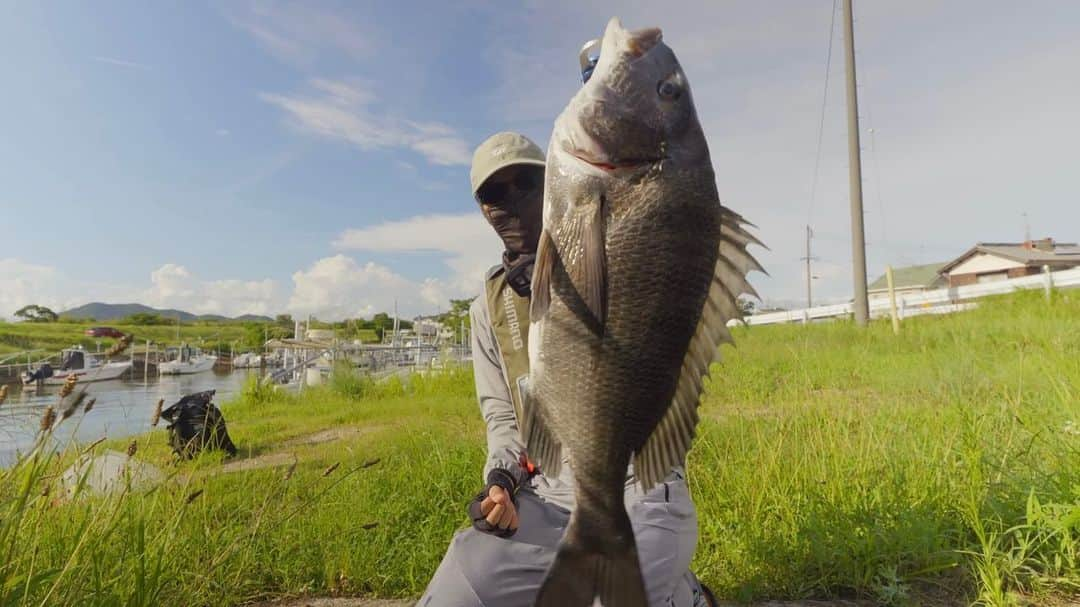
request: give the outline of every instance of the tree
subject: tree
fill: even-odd
[[[469,311],[474,298],[464,299],[450,299],[450,311],[440,315],[438,319],[443,325],[453,330],[455,334],[455,340],[459,342],[463,339],[462,330],[463,325],[467,329],[471,328]]]
[[[172,324],[172,321],[154,313],[140,312],[129,315],[120,321],[121,324],[126,324],[142,326],[165,325]]]
[[[56,322],[59,316],[53,311],[46,307],[34,304],[25,306],[14,313],[15,316],[29,322]]]

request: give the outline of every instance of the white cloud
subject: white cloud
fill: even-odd
[[[64,299],[60,296],[60,273],[53,267],[28,263],[12,258],[0,259],[0,318],[11,318],[14,312],[23,306],[32,304],[43,305],[55,310],[59,309]]]
[[[329,139],[345,141],[365,150],[400,148],[413,150],[435,165],[468,165],[472,158],[467,142],[451,127],[437,123],[421,123],[402,118],[389,110],[381,109],[376,95],[359,83],[315,79],[311,81],[312,93],[288,95],[261,92],[261,99],[284,110],[288,115],[293,125],[301,131]]]
[[[341,254],[316,261],[306,270],[293,273],[294,291],[288,303],[288,310],[299,316],[311,314],[321,319],[336,320],[344,318],[369,317],[377,312],[392,311],[396,305],[403,316],[423,311],[431,311],[446,304],[446,293],[437,280],[415,283],[384,266],[371,262],[360,264],[350,257]]]
[[[140,302],[155,307],[174,308],[198,314],[218,314],[232,317],[247,314],[272,315],[280,308],[276,282],[272,280],[237,280],[233,279],[206,281],[198,279],[185,266],[169,263],[151,272],[151,287],[142,292]]]
[[[233,24],[249,33],[257,43],[281,61],[295,66],[308,66],[324,55],[343,55],[355,59],[367,58],[373,53],[377,32],[368,27],[311,3],[272,1],[246,4],[246,9],[235,10],[231,5],[225,15]]]
[[[167,263],[151,272],[149,286],[88,282],[76,277],[66,275],[54,267],[28,263],[15,259],[0,259],[0,318],[10,318],[15,310],[29,304],[43,305],[60,312],[91,302],[122,303],[136,302],[159,308],[174,308],[197,314],[216,314],[233,317],[245,314],[273,315],[284,307],[274,280],[202,280],[182,265]]]
[[[346,230],[334,243],[335,247],[342,250],[357,250],[387,252],[422,251],[435,251],[443,254],[445,264],[451,271],[450,276],[443,281],[444,289],[452,296],[474,295],[478,289],[484,272],[498,261],[502,249],[501,242],[478,210],[472,213],[452,215],[422,215],[363,228]]]

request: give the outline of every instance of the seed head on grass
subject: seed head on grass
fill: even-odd
[[[91,398],[86,404],[84,408],[84,414],[89,413],[93,408],[96,402],[96,396],[95,398]]]
[[[8,389],[6,385],[2,385],[4,386],[0,386],[0,404],[3,404],[7,397],[8,393]]]
[[[40,432],[44,433],[51,430],[56,419],[56,413],[51,405],[46,407],[40,422]]]
[[[327,477],[331,474],[340,466],[340,462],[337,462],[325,469],[322,475],[323,477]]]
[[[156,405],[152,416],[151,425],[152,427],[156,427],[160,420],[164,398],[160,398]]]
[[[297,466],[298,460],[294,458],[293,462],[287,470],[283,478],[284,481],[289,481],[295,472]]]
[[[62,399],[66,397],[72,393],[78,380],[77,376],[73,373],[68,375],[62,388],[61,387],[60,398]]]
[[[105,356],[110,358],[124,352],[130,345],[133,339],[133,334],[125,334],[110,348],[106,351]]]
[[[103,436],[96,440],[85,448],[82,452],[83,455],[90,452],[96,447],[105,441],[107,437]]]
[[[129,457],[133,457],[136,453],[138,449],[138,445],[136,440],[132,440],[128,446],[126,452]]]
[[[185,501],[186,504],[190,504],[195,501],[198,497],[202,495],[204,491],[203,489],[198,489],[188,495]]]

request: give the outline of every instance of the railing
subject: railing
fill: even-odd
[[[944,314],[973,308],[976,304],[970,300],[989,296],[1007,294],[1020,290],[1043,289],[1049,293],[1052,289],[1080,287],[1080,268],[991,282],[915,293],[896,294],[897,315],[902,318],[926,314]],[[748,316],[742,321],[729,321],[729,327],[745,322],[750,325],[760,325],[810,321],[822,319],[842,317],[853,314],[853,304],[845,303],[797,310],[768,313]],[[889,316],[890,304],[888,297],[870,299],[869,308],[871,318]]]

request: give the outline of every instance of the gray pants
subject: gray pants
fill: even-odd
[[[478,532],[470,527],[456,533],[445,556],[417,607],[527,607],[531,605],[555,553],[569,519],[569,513],[564,509],[549,503],[529,490],[522,490],[517,497],[520,526],[514,537],[505,539]],[[639,558],[651,607],[691,607],[698,584],[688,570],[697,541],[697,518],[684,480],[663,483],[646,495],[627,500],[627,508],[634,530]]]

